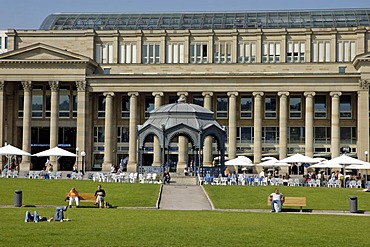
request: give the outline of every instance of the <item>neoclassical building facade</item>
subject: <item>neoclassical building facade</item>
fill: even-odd
[[[366,160],[369,148],[369,95],[370,63],[369,53],[370,37],[370,10],[332,10],[260,12],[221,13],[111,14],[55,14],[48,16],[38,30],[8,30],[8,52],[0,55],[0,144],[9,143],[31,153],[35,153],[58,145],[72,152],[86,152],[86,170],[106,170],[128,157],[127,171],[138,170],[137,128],[148,119],[150,111],[162,105],[176,102],[180,96],[189,103],[200,105],[214,112],[214,119],[227,129],[226,155],[230,158],[245,154],[258,164],[265,155],[282,159],[294,153],[301,153],[311,157],[318,156],[330,158],[339,156],[343,147],[353,156]],[[192,149],[183,135],[172,140],[169,150],[173,163],[183,167],[191,162]],[[153,135],[144,147],[142,165],[160,166],[162,162],[157,137]],[[214,140],[209,136],[202,149],[203,165],[210,166],[219,154]],[[44,163],[41,158],[23,156],[20,170],[41,169]],[[59,159],[58,170],[70,170],[75,160]],[[82,158],[79,153],[77,161],[81,167]]]

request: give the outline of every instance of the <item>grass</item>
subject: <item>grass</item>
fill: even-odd
[[[370,211],[370,193],[361,192],[361,189],[339,188],[313,187],[291,187],[286,186],[282,187],[278,187],[281,193],[282,193],[286,196],[296,196],[298,197],[305,196],[307,200],[307,205],[306,209],[317,210],[349,210],[349,200],[350,196],[356,196],[358,200],[358,209],[364,211]],[[267,196],[272,193],[275,187],[269,186],[215,186],[207,185],[205,188],[215,207],[221,209],[267,209],[270,207],[267,203]]]
[[[0,179],[0,204],[13,205],[14,201],[14,194],[15,190],[21,190],[23,205],[61,205],[65,204],[64,199],[67,192],[74,186],[79,192],[90,193],[94,193],[97,187],[98,182],[82,180],[64,180],[24,179]],[[130,207],[155,207],[159,191],[159,185],[155,184],[147,184],[109,183],[101,183],[103,189],[105,189],[107,195],[106,200],[111,204],[115,206]],[[92,202],[82,202],[81,205],[92,205]]]
[[[175,211],[149,210],[73,208],[68,210],[65,215],[73,220],[64,223],[56,222],[23,223],[25,209],[17,208],[6,209],[2,208],[0,212],[2,219],[0,223],[0,246],[137,246],[267,246],[271,245],[276,246],[366,246],[370,240],[367,228],[369,217],[361,217],[329,215],[289,214],[253,213],[209,211]],[[48,208],[37,210],[43,214],[53,214],[53,209]]]
[[[64,194],[73,186],[81,192],[95,192],[97,183],[90,181],[56,180],[0,179],[0,204],[13,205],[14,191],[20,189],[23,193],[23,204],[36,205],[36,207],[0,208],[0,246],[134,246],[271,246],[367,246],[370,239],[367,228],[369,217],[360,214],[348,215],[322,215],[299,213],[259,213],[220,211],[187,211],[144,209],[122,209],[70,208],[64,215],[72,221],[62,223],[54,222],[24,223],[25,210],[37,210],[40,215],[50,217],[54,212],[54,207],[44,207],[40,205],[64,205]],[[356,189],[289,187],[280,187],[281,192],[288,196],[306,196],[309,209],[348,210],[348,196],[353,195],[358,196],[360,210],[370,210],[369,193],[363,193]],[[266,202],[267,196],[275,187],[204,186],[217,208],[269,208]],[[151,184],[102,183],[102,187],[107,191],[107,200],[116,206],[155,207],[160,186]]]

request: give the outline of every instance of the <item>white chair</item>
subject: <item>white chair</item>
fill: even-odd
[[[294,181],[294,186],[301,186],[302,184],[299,179],[300,178],[295,178]]]
[[[19,172],[17,171],[13,171],[12,178],[18,178],[19,174]]]
[[[314,179],[310,179],[307,184],[309,187],[315,187],[316,183],[316,180]]]
[[[294,181],[291,177],[290,179],[288,179],[287,185],[290,186],[294,186]]]
[[[321,180],[320,179],[316,179],[315,187],[321,187]]]
[[[351,188],[356,188],[357,186],[357,185],[356,181],[352,180],[348,182],[350,183],[347,185]]]
[[[362,187],[362,183],[361,180],[357,180],[359,181],[356,181],[356,186],[357,188],[361,188]]]
[[[62,179],[62,172],[57,172],[55,178],[56,179]]]

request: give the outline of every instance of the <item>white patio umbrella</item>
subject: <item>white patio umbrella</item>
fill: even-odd
[[[342,168],[343,166],[339,164],[329,163],[326,161],[316,164],[313,165],[309,167],[313,168]]]
[[[251,160],[247,157],[243,156],[240,156],[231,160],[226,161],[225,164],[227,166],[239,166],[250,167],[254,166],[254,165]]]
[[[283,159],[277,162],[280,163],[297,163],[298,165],[299,166],[304,163],[314,164],[319,162],[315,159],[298,153]],[[298,175],[299,173],[299,168],[298,170]]]
[[[48,150],[43,151],[32,155],[33,156],[41,157],[56,156],[58,158],[64,156],[72,157],[76,157],[76,154],[73,153],[66,150],[62,149],[58,147],[55,147]]]
[[[273,157],[269,157],[270,159],[265,160],[265,161],[258,164],[257,165],[257,166],[268,167],[278,167],[291,166],[287,163],[283,163],[279,162],[279,160]]]
[[[286,163],[317,163],[319,162],[315,159],[298,153],[283,159],[277,162]]]
[[[5,146],[0,148],[0,155],[3,155],[7,157],[7,160],[9,166],[10,160],[11,160],[13,156],[18,155],[31,156],[31,154],[18,148],[13,146],[9,144]],[[10,167],[8,166],[8,170]]]
[[[21,155],[30,156],[31,154],[27,152],[13,146],[9,144],[5,146],[0,148],[0,155],[6,155],[4,156],[11,155]]]

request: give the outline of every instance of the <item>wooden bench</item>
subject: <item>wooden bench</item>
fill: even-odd
[[[95,193],[79,193],[78,192],[80,201],[93,202],[95,203],[96,199],[95,195],[93,194]],[[67,192],[66,197],[68,197],[68,193]]]
[[[302,207],[306,207],[306,197],[284,197],[285,199],[283,203],[282,202],[282,206],[299,206],[300,208],[300,212],[302,212]],[[268,199],[267,204],[270,205],[271,205],[270,196],[268,196]]]

